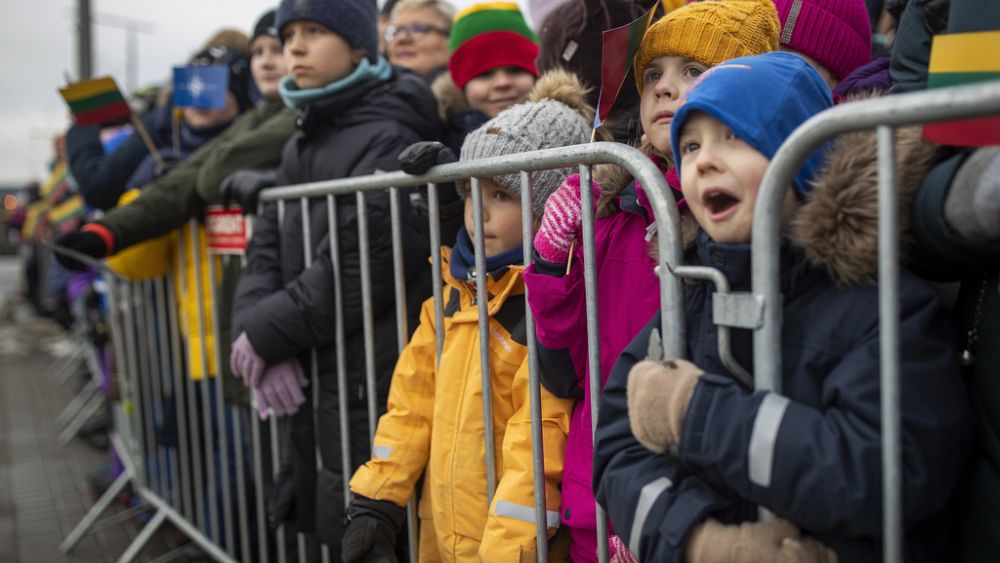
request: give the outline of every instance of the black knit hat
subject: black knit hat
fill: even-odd
[[[246,54],[220,45],[206,48],[195,55],[190,62],[191,66],[210,65],[224,65],[228,67],[229,71],[228,88],[236,100],[241,113],[245,111],[252,106],[250,98],[250,74],[249,59]]]
[[[276,20],[276,10],[273,9],[266,12],[259,18],[254,27],[251,41],[262,35],[267,35],[279,39],[279,36],[277,28],[275,24]]]
[[[363,49],[370,60],[375,63],[379,52],[376,21],[377,17],[376,0],[282,0],[277,12],[277,28],[280,35],[285,25],[295,21],[305,20],[317,22],[342,37],[353,47]]]

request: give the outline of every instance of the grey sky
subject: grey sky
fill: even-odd
[[[65,84],[65,74],[75,74],[75,2],[71,0],[0,0],[5,15],[0,20],[0,66],[4,75],[0,81],[0,185],[22,183],[43,178],[51,155],[51,138],[68,126],[68,113],[56,89]],[[91,0],[96,20],[100,21],[102,13],[141,19],[156,26],[151,34],[138,34],[138,85],[169,79],[171,66],[183,64],[211,33],[222,27],[232,27],[248,31],[260,14],[277,4],[278,0]],[[126,32],[120,29],[98,25],[94,30],[95,57],[94,75],[113,75],[123,89],[126,85]],[[459,0],[452,3],[461,7],[472,4],[474,0]]]

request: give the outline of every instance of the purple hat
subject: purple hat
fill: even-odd
[[[782,27],[779,39],[780,45],[807,55],[828,69],[840,80],[870,60],[872,47],[871,26],[865,0],[774,0]]]

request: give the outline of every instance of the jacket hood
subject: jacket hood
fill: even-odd
[[[394,68],[392,76],[386,81],[368,81],[348,90],[315,102],[308,105],[300,120],[301,128],[308,133],[314,122],[321,122],[341,127],[381,120],[387,120],[396,122],[425,138],[434,138],[441,127],[436,115],[436,100],[425,82],[416,73]]]
[[[824,270],[840,285],[851,285],[876,281],[878,267],[878,186],[876,133],[873,129],[841,135],[835,139],[818,176],[813,182],[813,190],[792,221],[790,235],[793,244],[802,249],[809,264]],[[917,187],[934,160],[937,146],[923,141],[920,127],[909,127],[896,130],[896,169],[898,214],[901,258],[906,262],[913,244],[909,212]]]

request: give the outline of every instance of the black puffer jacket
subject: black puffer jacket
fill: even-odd
[[[272,519],[295,520],[302,531],[316,530],[332,552],[339,554],[343,525],[342,474],[336,369],[334,288],[326,198],[309,201],[311,266],[306,267],[303,249],[303,214],[298,200],[284,204],[283,218],[279,220],[277,204],[268,204],[256,223],[248,251],[248,263],[236,293],[232,336],[246,332],[256,351],[270,364],[296,355],[309,374],[309,348],[318,348],[320,384],[318,425],[322,430],[319,446],[325,470],[316,473],[311,386],[306,388],[308,400],[292,419],[291,486],[278,486],[277,491],[286,491],[285,499],[273,499],[288,509],[271,515]],[[278,185],[293,184],[364,175],[396,169],[398,152],[416,141],[433,139],[438,131],[435,100],[426,84],[414,73],[395,71],[388,81],[371,80],[306,105],[297,130],[285,146],[278,174]],[[355,194],[337,197],[338,254],[342,270],[343,312],[352,442],[352,468],[357,467],[369,457],[358,223],[358,210]],[[379,408],[383,410],[397,351],[389,197],[387,192],[370,192],[366,195],[372,286],[375,358]],[[414,326],[420,304],[430,293],[429,249],[425,238],[417,234],[407,192],[400,195],[410,324]]]

